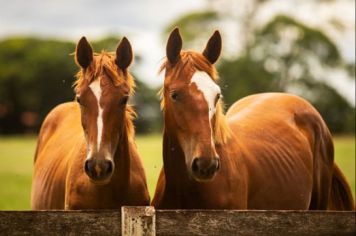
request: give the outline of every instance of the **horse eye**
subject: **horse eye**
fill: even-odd
[[[222,97],[220,93],[216,95],[215,101],[215,105],[217,105],[217,103],[221,97]]]
[[[120,105],[126,105],[128,101],[129,97],[130,96],[125,96],[121,98]]]
[[[177,92],[173,92],[171,95],[172,100],[177,101],[178,97],[178,93]]]
[[[76,101],[80,104],[81,104],[80,96],[78,94],[76,97]]]

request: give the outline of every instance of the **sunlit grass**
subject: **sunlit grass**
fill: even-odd
[[[31,188],[32,166],[36,142],[36,138],[32,136],[28,137],[4,137],[0,138],[0,210],[21,209],[30,209],[30,194]]]
[[[349,183],[351,186],[354,198],[355,198],[355,137],[336,137],[334,142],[335,148],[335,159],[337,163],[347,178]]]
[[[32,136],[20,137],[0,137],[0,210],[30,209],[30,197],[33,156],[35,151],[36,137]],[[162,135],[156,134],[152,135],[138,136],[136,139],[137,145],[143,161],[147,177],[148,186],[152,198],[159,173],[162,166]],[[334,139],[335,143],[335,157],[336,161],[346,176],[352,187],[353,193],[355,194],[355,137],[338,137]]]
[[[141,155],[142,160],[144,165],[147,179],[148,186],[151,198],[153,198],[154,192],[159,174],[163,163],[162,156],[162,135],[156,134],[158,135],[151,135],[139,136],[135,139],[138,147],[138,150]]]

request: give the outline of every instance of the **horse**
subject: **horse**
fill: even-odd
[[[128,100],[134,91],[134,81],[128,70],[128,68],[132,61],[133,54],[130,42],[124,36],[118,45],[115,54],[104,51],[100,53],[93,53],[93,49],[85,37],[82,37],[77,44],[75,54],[75,61],[80,68],[76,76],[75,89],[76,97],[75,101],[61,104],[56,107],[47,115],[40,129],[34,161],[34,167],[31,197],[31,207],[36,210],[49,209],[118,209],[123,205],[149,205],[150,199],[147,188],[145,173],[134,140],[134,128],[132,119],[135,115],[133,108],[128,104]]]
[[[222,41],[219,31],[214,32],[202,53],[190,50],[182,51],[182,39],[177,27],[170,34],[166,48],[166,58],[160,70],[165,72],[164,84],[161,90],[161,103],[164,119],[163,144],[163,166],[158,179],[155,194],[151,204],[157,208],[170,209],[174,208],[191,209],[251,209],[318,210],[336,209],[341,210],[353,210],[354,206],[351,190],[344,176],[334,162],[334,151],[332,137],[323,119],[314,107],[304,99],[294,95],[283,93],[265,93],[250,95],[234,103],[224,115],[221,90],[218,84],[218,75],[214,65],[221,53]]]

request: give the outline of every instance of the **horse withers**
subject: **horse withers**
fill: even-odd
[[[214,65],[220,54],[222,46],[220,33],[216,31],[209,40],[203,52],[182,51],[182,39],[177,28],[169,35],[166,51],[167,58],[160,69],[166,73],[162,90],[162,105],[164,116],[163,159],[164,165],[158,180],[156,191],[152,204],[157,208],[244,209],[298,209],[302,210],[325,209],[349,210],[354,209],[354,203],[350,189],[344,176],[334,162],[334,149],[331,135],[321,116],[308,102],[299,97],[283,93],[265,93],[252,95],[239,100],[231,106],[226,115],[223,114],[223,106],[217,73]]]
[[[119,208],[123,205],[149,205],[149,197],[145,175],[134,141],[134,129],[132,121],[134,112],[127,102],[134,89],[134,80],[128,71],[133,55],[131,45],[127,39],[123,38],[119,44],[115,53],[102,52],[96,54],[84,36],[77,44],[75,56],[76,62],[80,67],[75,85],[76,101],[62,104],[53,109],[47,116],[41,127],[35,154],[31,204],[33,209],[106,209]]]

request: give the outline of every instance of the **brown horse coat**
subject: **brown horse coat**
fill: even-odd
[[[119,208],[123,205],[149,205],[149,198],[143,168],[134,143],[129,143],[127,139],[122,145],[123,148],[118,150],[115,157],[117,161],[116,168],[113,176],[109,184],[102,185],[91,183],[83,170],[83,165],[86,155],[86,144],[83,131],[80,122],[80,112],[78,104],[74,102],[62,104],[53,109],[46,118],[42,126],[39,137],[35,163],[32,191],[32,209],[98,209]]]
[[[164,66],[166,75],[163,93],[164,128],[163,151],[164,166],[161,172],[152,204],[157,208],[248,209],[328,209],[350,210],[354,208],[352,195],[345,178],[334,163],[334,149],[331,135],[321,116],[309,103],[297,96],[281,93],[268,93],[252,95],[244,98],[232,105],[225,116],[217,106],[214,120],[217,125],[213,126],[215,141],[211,148],[209,142],[201,149],[210,151],[205,153],[206,166],[212,165],[208,155],[218,154],[220,161],[214,177],[199,182],[194,175],[194,160],[191,170],[184,146],[185,142],[190,143],[195,139],[206,140],[210,137],[201,137],[209,125],[202,125],[208,112],[191,111],[190,106],[198,110],[206,105],[192,102],[204,101],[198,97],[202,94],[193,87],[189,81],[197,71],[204,71],[212,78],[206,78],[216,80],[216,74],[212,65],[220,53],[204,53],[217,47],[220,51],[217,32],[210,40],[203,54],[205,58],[193,51],[180,52],[179,46],[173,50],[171,45],[181,45],[180,33],[175,30],[171,34],[167,47],[167,61]],[[219,125],[225,126],[226,140],[216,135]],[[186,133],[193,129],[199,130],[190,137],[181,139],[182,132]],[[174,92],[179,88],[184,88],[172,99],[172,86]],[[181,110],[178,115],[175,110],[184,104],[186,108]],[[181,128],[186,120],[185,129]],[[193,124],[194,128],[190,128],[189,123]],[[179,101],[174,98],[181,96]]]
[[[38,140],[37,148],[35,156],[31,204],[33,209],[102,209],[119,208],[123,205],[149,205],[149,198],[145,175],[133,138],[134,134],[132,121],[133,111],[126,103],[127,88],[132,90],[133,82],[126,69],[129,63],[124,63],[125,56],[130,55],[131,48],[125,37],[119,46],[116,58],[105,52],[96,54],[87,64],[81,55],[90,56],[91,48],[83,37],[77,47],[77,60],[82,69],[78,76],[76,91],[82,101],[65,103],[58,106],[49,113],[42,125]],[[102,89],[101,100],[96,102],[89,85],[98,81]],[[91,168],[83,165],[90,161],[94,162]],[[103,127],[99,126],[100,117],[103,121]],[[99,117],[99,113],[98,103],[103,115]],[[102,136],[99,137],[99,128],[102,128]],[[101,139],[101,143],[96,143],[97,137]],[[90,179],[87,173],[94,173]],[[108,171],[107,175],[102,175],[103,171]],[[108,163],[114,163],[107,167]],[[117,139],[117,143],[112,142]]]

